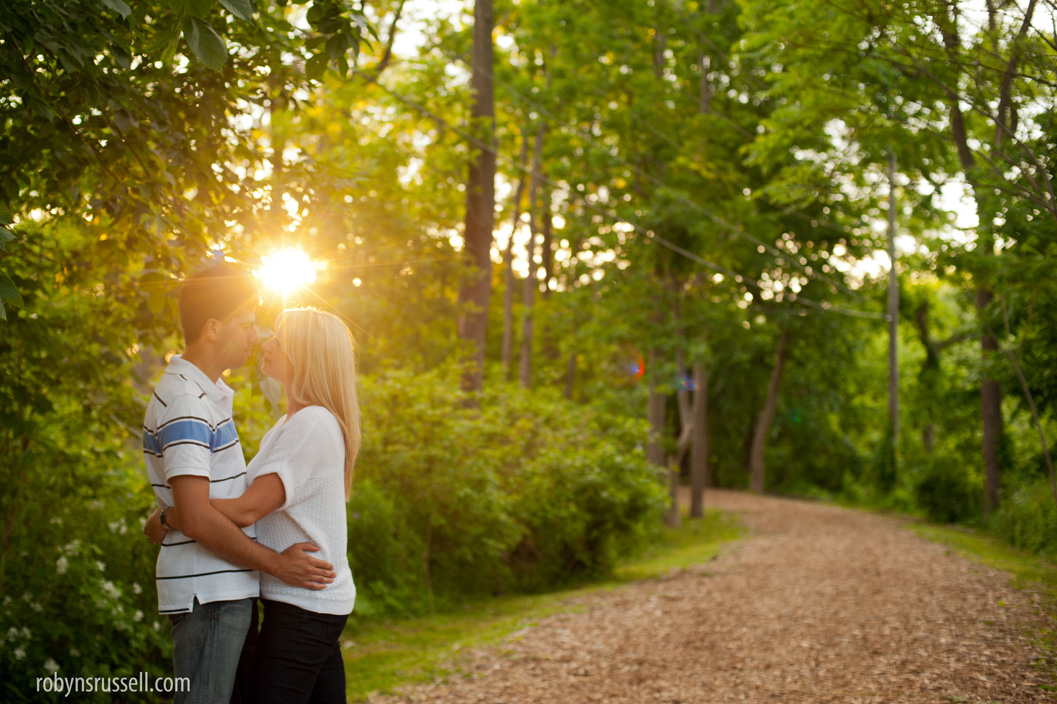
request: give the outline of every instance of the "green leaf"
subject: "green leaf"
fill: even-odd
[[[111,49],[111,53],[118,66],[127,70],[131,68],[131,55],[125,48],[117,45],[114,45]]]
[[[340,33],[332,36],[327,40],[325,48],[327,56],[335,60],[344,55],[349,46],[347,34]]]
[[[215,0],[186,0],[188,9],[190,16],[202,19],[207,19],[215,4]]]
[[[250,0],[219,0],[221,4],[233,15],[245,21],[252,21],[253,7]]]
[[[160,315],[166,304],[166,296],[159,292],[153,292],[147,296],[147,305],[152,314],[156,316]]]
[[[6,205],[0,204],[0,225],[11,225],[14,221],[14,215],[11,209]]]
[[[130,116],[127,111],[123,109],[119,109],[113,113],[113,122],[119,132],[126,135],[131,129],[132,125]]]
[[[326,70],[328,57],[325,53],[320,53],[309,59],[306,63],[306,74],[309,79],[316,80],[322,77]]]
[[[6,244],[16,239],[16,235],[11,230],[5,226],[0,225],[0,252],[7,252]]]
[[[184,36],[191,50],[204,65],[213,70],[219,71],[227,61],[228,55],[225,42],[216,32],[209,23],[194,17],[184,19]]]
[[[4,272],[0,272],[0,302],[7,301],[13,305],[20,306],[24,305],[22,297],[14,283]]]
[[[131,8],[122,0],[101,0],[104,6],[120,14],[124,18],[128,18],[131,13]]]
[[[306,14],[306,19],[310,25],[313,25],[321,19],[331,8],[327,7],[322,2],[316,2],[309,8]]]

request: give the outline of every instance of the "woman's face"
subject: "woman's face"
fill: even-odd
[[[264,355],[261,367],[264,374],[280,382],[284,387],[288,387],[293,378],[294,369],[289,357],[282,351],[278,336],[273,336],[262,344]]]

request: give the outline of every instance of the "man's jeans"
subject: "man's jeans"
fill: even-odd
[[[249,629],[255,599],[248,598],[235,601],[223,601],[204,604],[194,601],[194,610],[189,613],[171,615],[175,677],[189,677],[191,691],[176,693],[175,704],[215,704],[230,701],[243,646]]]

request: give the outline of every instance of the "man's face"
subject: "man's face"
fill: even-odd
[[[219,325],[217,340],[220,355],[224,362],[225,368],[234,369],[244,365],[252,352],[253,348],[260,340],[255,323],[255,306],[247,306]]]

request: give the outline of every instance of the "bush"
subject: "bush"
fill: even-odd
[[[407,610],[408,605],[422,600],[425,590],[425,577],[421,561],[423,547],[415,534],[410,531],[391,498],[370,479],[357,481],[348,506],[348,539],[350,566],[359,590],[355,611],[360,615],[367,616]]]
[[[146,400],[132,386],[138,346],[157,339],[160,308],[150,311],[147,300],[150,295],[163,306],[168,304],[161,286],[141,291],[136,281],[144,257],[134,257],[84,228],[84,222],[77,218],[41,229],[25,220],[22,243],[3,260],[24,298],[24,306],[8,310],[8,320],[0,325],[0,565],[0,700],[13,701],[39,700],[35,679],[50,675],[96,677],[131,676],[143,671],[162,677],[172,669],[168,624],[158,616],[154,577],[155,548],[138,533],[153,496],[143,474],[139,428]],[[78,694],[80,700],[112,701],[111,694]],[[92,266],[93,257],[105,258],[108,276]]]
[[[983,490],[982,485],[962,466],[954,462],[936,458],[928,461],[921,472],[914,488],[914,499],[929,520],[944,523],[955,523],[969,521],[980,515]]]
[[[1048,478],[1039,478],[1032,481],[1025,480],[1015,490],[1004,496],[998,511],[989,520],[989,528],[1003,539],[1017,546],[1027,549],[1051,559],[1057,558],[1057,506],[1052,495]]]
[[[364,438],[349,508],[350,558],[366,612],[416,612],[473,594],[536,590],[559,585],[569,580],[606,573],[619,556],[641,541],[648,525],[659,519],[666,495],[642,451],[645,425],[567,402],[546,388],[527,392],[513,386],[493,386],[481,400],[481,410],[467,409],[456,381],[440,372],[418,375],[401,372],[360,380]]]
[[[72,418],[37,428],[29,450],[17,462],[0,464],[3,485],[12,489],[0,502],[7,527],[0,573],[0,678],[5,702],[37,700],[36,679],[56,672],[63,677],[101,677],[134,676],[142,670],[155,677],[168,675],[172,664],[168,622],[158,615],[154,578],[155,549],[139,532],[152,497],[139,472],[140,455],[108,439],[104,428]],[[66,441],[81,431],[95,438],[95,447]],[[111,701],[111,694],[77,695],[87,701]]]

